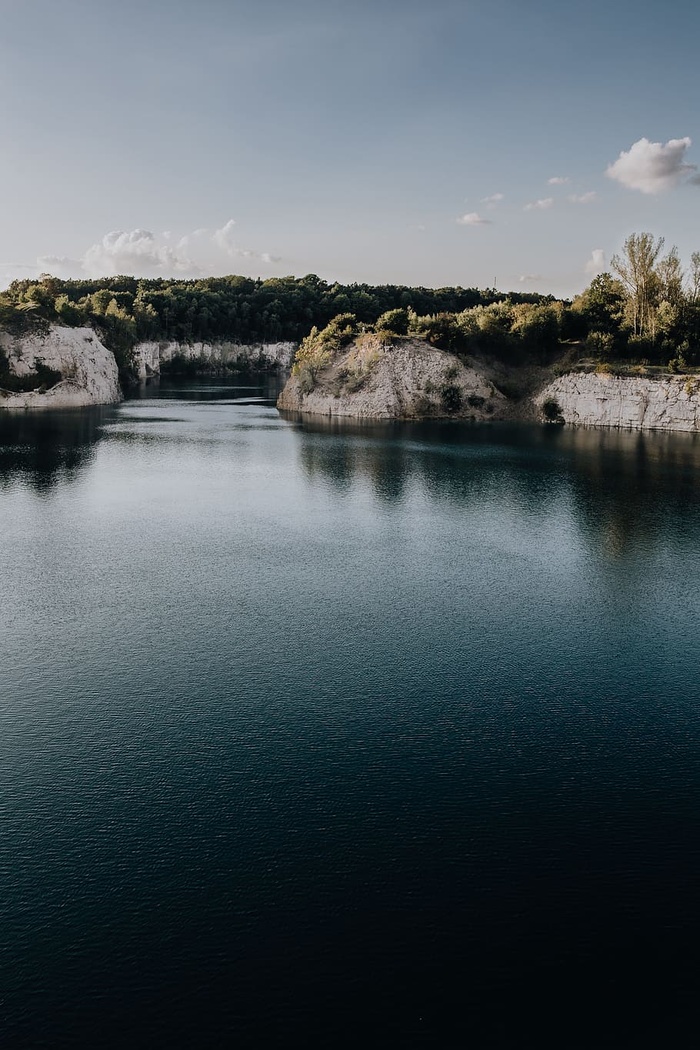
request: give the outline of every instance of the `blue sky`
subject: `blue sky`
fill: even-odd
[[[266,276],[315,272],[329,280],[527,288],[571,295],[584,287],[629,233],[646,229],[663,236],[685,256],[700,248],[700,186],[692,182],[700,161],[698,42],[700,38],[700,4],[672,0],[663,5],[636,0],[589,0],[584,4],[535,0],[322,0],[109,0],[0,0],[0,59],[4,160],[0,167],[1,234],[0,283],[46,270],[63,276],[117,272],[150,274],[244,273]]]

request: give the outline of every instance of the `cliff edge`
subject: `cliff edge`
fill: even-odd
[[[118,402],[121,398],[117,366],[114,355],[99,340],[93,329],[85,327],[79,328],[50,325],[43,329],[15,333],[4,330],[0,331],[0,355],[6,363],[6,372],[15,387],[21,385],[23,389],[3,389],[0,381],[0,409],[40,409],[77,407]]]
[[[135,371],[140,380],[158,375],[174,362],[191,365],[205,372],[229,368],[264,370],[273,368],[285,370],[289,369],[298,344],[290,341],[284,342],[244,344],[228,340],[209,342],[196,341],[191,343],[171,340],[156,341],[152,340],[137,342],[132,352]]]
[[[365,333],[353,340],[351,344],[330,359],[311,366],[297,362],[277,404],[280,410],[318,415],[378,419],[452,418],[478,420],[505,418],[508,407],[506,398],[485,375],[461,362],[456,356],[418,339],[407,338],[396,341],[386,341],[378,334]]]
[[[569,424],[588,426],[694,432],[700,431],[700,377],[692,375],[670,375],[654,377],[618,376],[610,374],[572,372],[554,379],[535,397],[535,404],[542,411],[548,404],[550,417],[557,416],[560,421]]]

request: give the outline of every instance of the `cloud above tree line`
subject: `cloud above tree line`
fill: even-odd
[[[583,271],[590,276],[595,276],[603,272],[606,267],[606,261],[604,249],[593,249],[590,257],[586,263]]]
[[[688,182],[698,184],[700,180],[697,175],[697,165],[686,163],[685,156],[692,143],[691,137],[677,139],[672,139],[664,144],[650,141],[644,137],[637,141],[626,151],[622,151],[616,161],[607,167],[606,175],[627,188],[637,190],[646,194],[658,194]]]
[[[87,249],[79,259],[53,255],[38,257],[37,269],[64,278],[95,277],[129,274],[139,277],[195,276],[229,272],[231,259],[257,261],[269,267],[281,261],[280,257],[241,246],[234,231],[236,220],[230,219],[222,227],[212,230],[201,228],[175,239],[169,231],[157,235],[146,229],[136,229],[129,231],[111,231]]]

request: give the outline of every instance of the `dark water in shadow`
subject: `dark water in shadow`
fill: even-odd
[[[700,773],[698,690],[700,527],[700,443],[690,436],[498,426],[340,426],[282,421],[263,389],[218,382],[161,385],[114,409],[0,419],[0,638],[4,667],[0,685],[0,1015],[4,1046],[286,1046],[587,1047],[694,1046],[697,982]]]

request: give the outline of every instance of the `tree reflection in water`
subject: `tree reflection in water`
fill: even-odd
[[[340,493],[363,487],[386,505],[400,504],[408,492],[421,491],[432,499],[467,509],[494,500],[507,512],[509,507],[542,528],[553,513],[568,511],[587,545],[610,558],[622,558],[661,542],[671,523],[696,518],[700,503],[700,435],[531,425],[427,423],[369,423],[305,418],[296,420],[302,466],[308,477],[323,479]]]
[[[112,406],[59,411],[27,412],[0,412],[0,487],[9,487],[20,477],[22,484],[29,484],[39,492],[47,492],[61,482],[74,481],[93,458],[96,445],[100,438],[103,424],[114,412]]]

